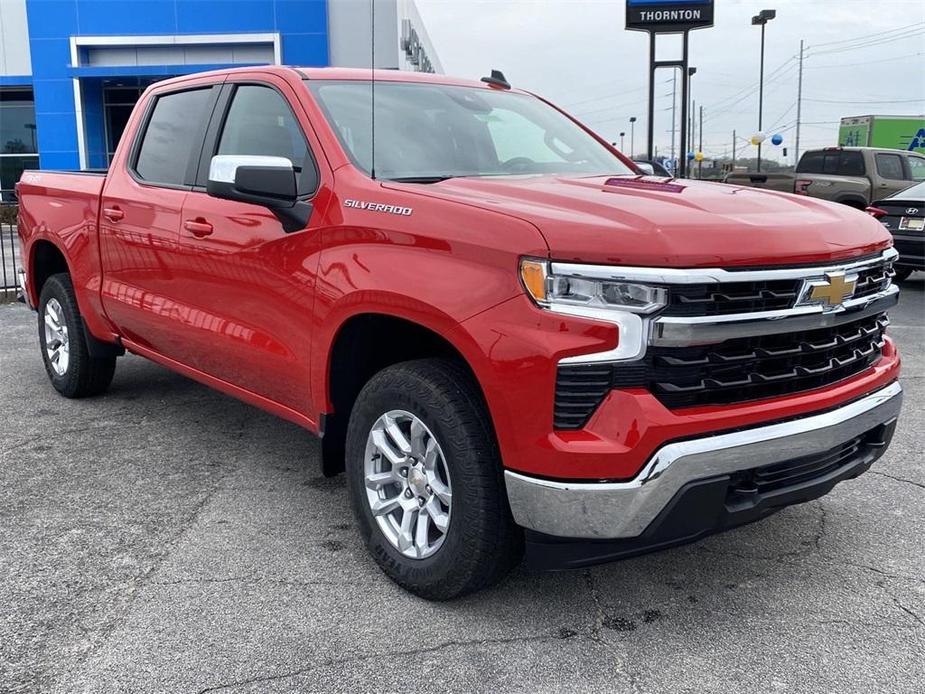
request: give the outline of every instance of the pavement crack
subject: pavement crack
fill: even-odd
[[[251,574],[238,576],[222,577],[196,577],[159,581],[151,581],[150,585],[166,586],[185,585],[199,585],[220,584],[238,582],[245,584],[270,584],[284,586],[303,587],[326,586],[341,586],[346,584],[342,581],[328,580],[308,580],[282,579]]]
[[[894,603],[897,607],[909,615],[917,622],[921,625],[925,627],[925,621],[914,611],[910,608],[902,604],[896,596],[891,596]]]
[[[585,570],[585,579],[593,604],[594,610],[594,614],[590,628],[590,638],[597,642],[602,642],[601,631],[604,619],[604,611],[599,596],[591,569],[590,568]]]
[[[920,488],[925,490],[925,483],[922,483],[888,474],[880,471],[873,470],[869,470],[869,473],[875,475],[888,478],[895,481],[912,485]]]
[[[374,659],[393,657],[399,657],[406,658],[410,656],[423,655],[440,651],[448,648],[511,644],[516,643],[527,643],[559,640],[556,635],[533,635],[519,637],[479,639],[469,640],[451,640],[436,645],[409,650],[368,654],[342,658],[331,658],[314,665],[274,674],[262,675],[209,686],[199,690],[197,694],[204,694],[252,684],[270,682],[301,676],[322,668],[362,662]]]

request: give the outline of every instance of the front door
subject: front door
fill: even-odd
[[[306,414],[309,395],[309,357],[311,346],[311,316],[321,235],[318,230],[324,210],[314,209],[306,228],[287,234],[277,216],[262,206],[212,198],[205,191],[209,156],[203,156],[198,183],[184,203],[179,241],[180,258],[177,281],[182,303],[190,309],[191,338],[183,361],[206,373]],[[299,194],[306,199],[314,196],[318,183],[317,167],[305,132],[283,94],[294,97],[284,80],[261,83],[226,84],[219,108],[226,109],[223,121],[217,114],[210,155],[269,155],[290,159],[300,176]]]

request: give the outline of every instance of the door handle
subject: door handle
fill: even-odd
[[[201,218],[197,218],[196,220],[186,220],[184,223],[184,228],[198,238],[202,238],[213,233],[213,226],[209,223]]]
[[[117,206],[110,208],[104,208],[103,214],[109,221],[114,223],[119,221],[124,218],[124,212]]]

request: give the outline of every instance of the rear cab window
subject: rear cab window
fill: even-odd
[[[795,173],[805,173],[850,176],[864,176],[866,172],[862,153],[857,151],[829,150],[808,152],[802,156]]]

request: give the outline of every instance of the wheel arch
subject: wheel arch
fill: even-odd
[[[836,202],[852,207],[856,209],[863,210],[868,206],[868,202],[861,196],[857,195],[844,195],[837,198]]]
[[[30,304],[37,307],[40,296],[45,283],[52,275],[60,273],[72,274],[65,253],[52,241],[42,237],[31,244],[29,251],[29,258],[27,262],[29,282]]]
[[[322,438],[322,472],[328,477],[343,471],[344,464],[344,446],[348,419],[359,392],[374,374],[393,364],[423,358],[444,358],[459,363],[471,375],[484,404],[486,397],[473,366],[472,352],[476,347],[474,341],[465,339],[465,332],[446,315],[423,321],[418,316],[379,307],[373,309],[359,310],[344,317],[333,331],[325,349],[319,350],[325,355],[323,371],[314,380],[315,402],[322,404],[321,422]],[[490,412],[486,404],[490,427],[494,436]]]

